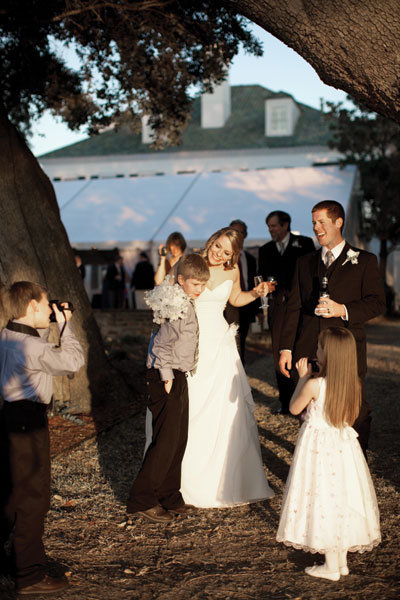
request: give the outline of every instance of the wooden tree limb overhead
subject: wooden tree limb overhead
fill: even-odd
[[[324,83],[343,90],[373,110],[400,123],[400,4],[398,0],[229,0],[226,6],[237,11],[269,32],[298,53],[313,67]]]
[[[70,0],[66,2],[66,9],[52,18],[53,22],[57,22],[62,21],[66,18],[83,14],[83,13],[90,12],[98,17],[100,10],[109,8],[110,9],[115,9],[119,7],[121,11],[125,11],[129,13],[149,11],[155,9],[165,9],[174,0],[143,0],[135,2],[124,1],[118,2],[118,7],[115,0],[93,0],[88,2],[87,0]]]

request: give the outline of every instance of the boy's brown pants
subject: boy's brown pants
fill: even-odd
[[[180,493],[181,477],[181,465],[187,442],[188,426],[188,392],[186,374],[175,369],[172,390],[167,394],[157,369],[148,369],[146,379],[148,396],[148,406],[152,413],[152,422],[153,428],[152,441],[146,452],[142,466],[137,477],[132,486],[127,504],[127,512],[132,513],[148,509],[160,504],[168,510],[183,505],[184,501]]]

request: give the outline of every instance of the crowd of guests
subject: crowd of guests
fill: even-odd
[[[268,317],[282,415],[301,415],[301,426],[284,494],[277,540],[291,547],[325,555],[325,563],[305,569],[308,575],[335,581],[348,574],[347,553],[371,550],[380,542],[379,511],[366,459],[371,416],[365,393],[366,353],[364,322],[384,312],[385,300],[375,255],[349,245],[342,235],[345,218],[343,207],[333,200],[316,203],[312,211],[312,226],[320,247],[316,250],[312,239],[291,233],[289,214],[275,210],[265,218],[272,240],[260,248],[258,260],[243,249],[248,227],[239,218],[210,236],[201,252],[185,254],[186,244],[180,233],[173,233],[159,249],[160,263],[155,274],[143,252],[131,279],[138,305],[144,289],[156,323],[146,357],[148,391],[145,454],[127,501],[127,514],[162,524],[202,508],[229,507],[270,499],[274,494],[266,479],[254,413],[255,406],[244,369],[246,337],[252,320],[265,318],[258,301],[269,295]],[[83,364],[83,352],[69,325],[71,313],[49,303],[47,291],[36,284],[18,281],[1,295],[10,319],[0,335],[0,391],[5,401],[0,416],[2,481],[6,483],[2,492],[1,539],[4,543],[13,529],[11,556],[4,554],[4,561],[11,561],[19,594],[59,592],[68,582],[46,575],[42,535],[49,500],[49,458],[46,410],[52,397],[51,375],[77,372]],[[122,284],[127,279],[121,256],[106,272],[115,308],[120,304]],[[46,339],[51,312],[59,325],[68,322],[60,349]]]

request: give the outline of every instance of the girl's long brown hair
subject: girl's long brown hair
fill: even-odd
[[[356,345],[354,335],[347,329],[339,327],[324,329],[319,336],[319,343],[323,352],[323,359],[319,375],[326,378],[326,393],[324,410],[327,421],[332,425],[339,428],[353,424],[359,413],[361,402],[361,385],[358,375]]]
[[[226,236],[229,240],[231,244],[233,253],[231,259],[224,264],[225,270],[233,269],[238,262],[239,256],[243,246],[243,236],[238,231],[234,229],[229,227],[225,227],[215,232],[207,241],[201,255],[208,261],[208,253],[211,247],[218,238],[222,236]]]

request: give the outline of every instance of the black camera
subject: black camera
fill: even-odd
[[[312,372],[315,373],[319,373],[319,365],[317,360],[315,359],[310,359],[309,357],[308,362],[308,364],[311,364]]]
[[[63,312],[68,309],[71,313],[75,310],[74,309],[72,302],[66,301],[60,301],[56,299],[51,299],[53,300],[49,300],[49,305],[52,310],[51,314],[50,315],[50,322],[56,322],[56,317],[55,313],[53,309],[53,304],[56,304],[57,308],[62,312]],[[64,303],[67,306],[63,306]]]
[[[163,246],[160,253],[161,256],[166,256],[168,252],[167,248],[164,246]]]

